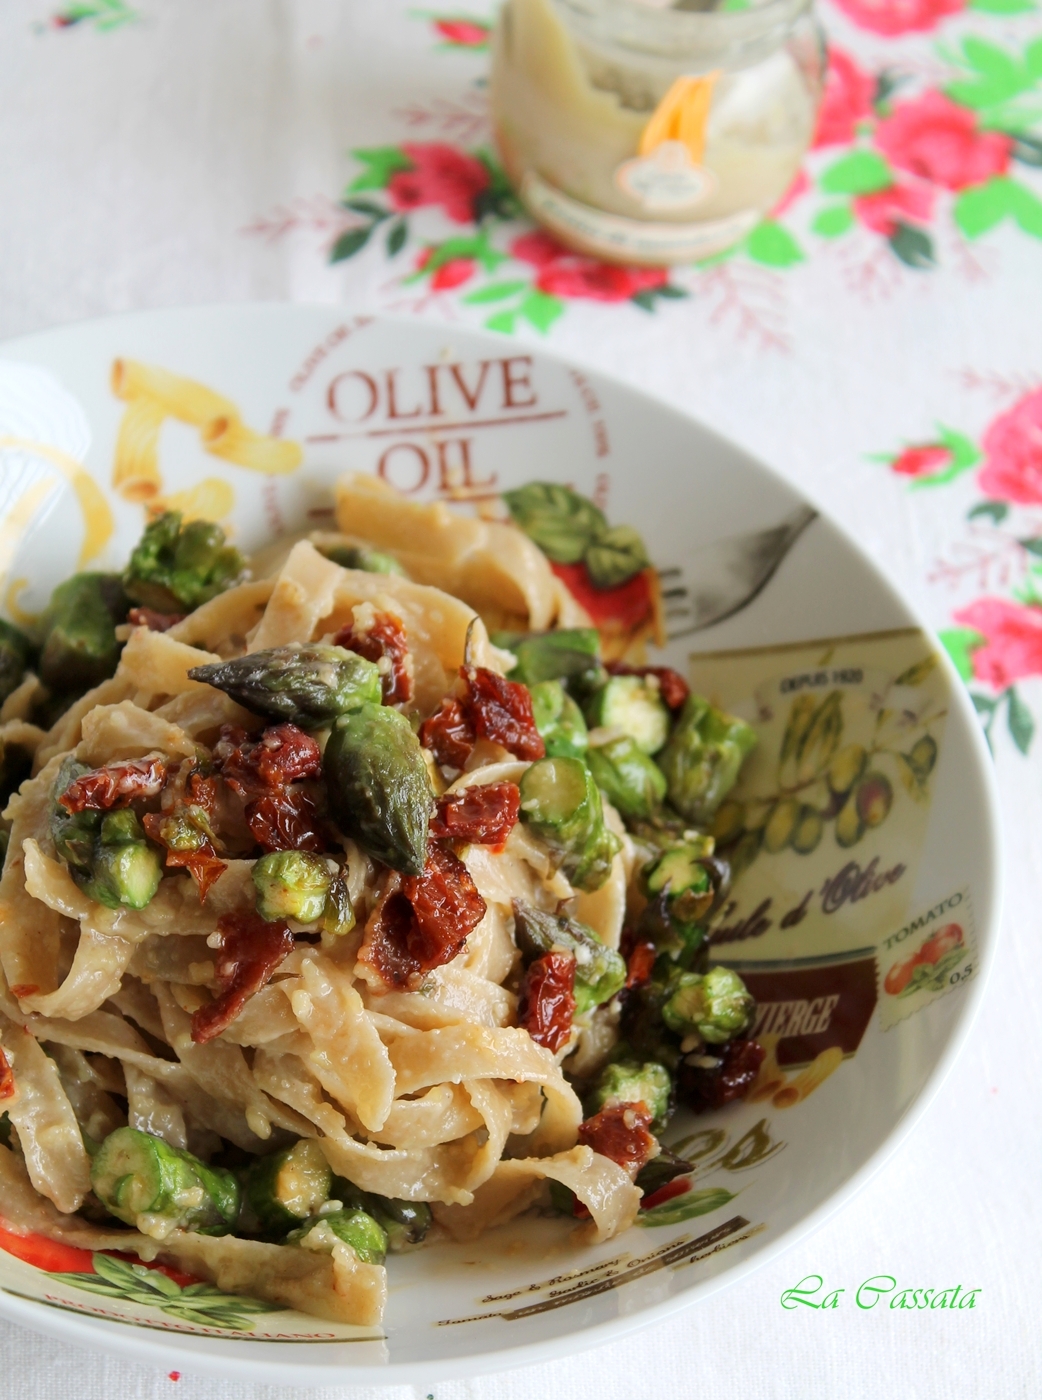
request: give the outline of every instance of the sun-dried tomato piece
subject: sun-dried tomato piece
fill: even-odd
[[[248,798],[264,795],[273,789],[285,787],[292,783],[318,776],[321,771],[321,752],[316,741],[291,723],[267,727],[257,741],[250,740],[242,729],[234,726],[222,726],[220,739],[214,750],[214,758],[224,779],[239,795]]]
[[[311,793],[302,788],[291,788],[273,792],[248,803],[245,809],[245,817],[253,837],[266,852],[281,850],[302,850],[321,852],[329,849],[331,841],[317,801]]]
[[[15,984],[10,987],[11,994],[20,1000],[37,994],[40,990],[39,984]]]
[[[430,824],[430,836],[436,840],[450,840],[496,846],[504,844],[519,817],[521,792],[515,783],[502,782],[470,787],[461,792],[442,796],[438,800],[436,813]]]
[[[156,757],[113,763],[96,769],[83,775],[71,783],[59,800],[61,805],[69,812],[75,814],[86,810],[105,811],[128,806],[132,800],[156,797],[163,787],[167,770],[165,763]]]
[[[160,812],[144,814],[143,825],[149,838],[166,849],[166,869],[187,869],[196,881],[201,901],[228,865],[219,858],[215,848],[217,841],[211,822],[216,807],[218,780],[199,771],[196,761],[191,758],[170,771],[160,797]]]
[[[165,632],[184,619],[185,614],[168,614],[156,611],[148,607],[141,606],[130,609],[127,620],[132,626],[143,626],[154,632]]]
[[[576,1005],[574,994],[576,959],[571,952],[551,952],[529,964],[523,985],[518,1010],[518,1022],[536,1042],[555,1054],[568,1040]]]
[[[690,692],[690,686],[683,676],[673,668],[648,666],[642,667],[635,667],[620,661],[607,663],[607,670],[613,675],[656,676],[659,680],[662,699],[669,709],[676,710],[682,708]]]
[[[294,945],[293,935],[285,921],[267,923],[253,911],[238,911],[221,916],[216,927],[220,942],[215,962],[215,975],[220,989],[216,998],[196,1011],[191,1018],[191,1039],[198,1044],[203,1044],[219,1035],[238,1015],[248,1000],[268,982]]]
[[[535,725],[531,695],[526,685],[510,681],[485,667],[460,667],[460,674],[466,683],[467,691],[462,703],[476,736],[497,743],[522,760],[535,760],[545,756],[545,745]]]
[[[639,942],[634,944],[627,957],[627,978],[625,984],[626,989],[633,989],[649,981],[659,951],[653,942]]]
[[[685,1058],[679,1066],[676,1082],[679,1099],[696,1113],[713,1110],[746,1096],[755,1080],[766,1053],[763,1047],[755,1040],[735,1039],[719,1047],[711,1047],[710,1055],[719,1061],[715,1068],[692,1064]]]
[[[421,725],[419,735],[421,745],[432,752],[437,762],[446,767],[462,770],[473,751],[476,740],[474,730],[459,701],[453,698],[442,700],[441,708]]]
[[[377,665],[380,671],[384,704],[393,705],[406,702],[413,697],[413,678],[405,629],[399,619],[387,612],[377,612],[370,626],[361,632],[350,625],[340,630],[334,639],[334,644],[354,652]]]
[[[452,960],[462,950],[467,938],[485,915],[486,905],[465,865],[449,850],[432,844],[424,871],[420,876],[404,876],[392,887],[371,918],[359,958],[373,967],[388,988],[398,990],[415,988],[427,972]]]
[[[179,851],[168,848],[165,861],[166,869],[187,869],[195,881],[199,892],[200,901],[205,900],[208,891],[228,867],[226,862],[221,860],[209,843],[204,843],[198,849],[190,851]]]
[[[653,1115],[643,1102],[619,1104],[606,1108],[580,1124],[578,1131],[578,1142],[615,1162],[634,1177],[654,1153],[659,1144],[649,1130]]]
[[[16,1093],[16,1086],[12,1068],[4,1053],[3,1048],[0,1046],[0,1102],[12,1099]]]

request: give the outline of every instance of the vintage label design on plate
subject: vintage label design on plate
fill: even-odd
[[[911,917],[881,943],[878,952],[881,979],[880,996],[880,1028],[885,1030],[971,980],[977,973],[977,955],[974,918],[969,888],[954,892]]]
[[[757,1004],[756,1020],[749,1034],[762,1043],[770,1039],[779,1069],[810,1064],[824,1051],[837,1048],[844,1057],[854,1055],[860,1044],[877,1001],[877,967],[874,955],[860,958],[780,965],[742,966],[742,977]]]
[[[935,772],[942,757],[949,684],[924,634],[912,628],[885,633],[692,658],[691,673],[695,690],[756,726],[760,741],[743,768],[740,783],[716,813],[717,850],[731,862],[735,884],[711,934],[715,958],[735,966],[872,955],[884,931],[898,926],[906,914],[926,834]]]
[[[638,156],[621,164],[614,175],[616,185],[645,209],[654,212],[670,212],[692,209],[712,196],[718,188],[718,179],[712,171],[694,163],[687,147],[681,141],[664,141],[647,156]]]
[[[533,216],[563,237],[580,240],[593,254],[633,261],[669,259],[695,261],[730,246],[746,235],[759,222],[760,214],[752,210],[721,219],[688,224],[637,220],[603,212],[560,192],[531,170],[522,180],[521,195]]]
[[[234,1295],[180,1272],[174,1273],[104,1253],[53,1242],[37,1234],[15,1234],[0,1227],[0,1258],[3,1262],[3,1292],[62,1311],[72,1312],[138,1328],[199,1336],[234,1337],[256,1342],[306,1342],[310,1343],[383,1342],[384,1329],[325,1321],[245,1296]]]
[[[706,1259],[724,1249],[743,1243],[765,1228],[763,1224],[752,1226],[746,1218],[738,1215],[695,1239],[686,1236],[637,1257],[625,1253],[588,1268],[553,1277],[541,1283],[503,1295],[489,1295],[480,1301],[487,1303],[512,1301],[523,1293],[544,1293],[545,1297],[529,1303],[470,1315],[439,1320],[435,1325],[444,1327],[496,1319],[519,1321],[583,1301],[666,1268],[677,1269]]]

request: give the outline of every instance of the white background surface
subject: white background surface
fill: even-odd
[[[86,23],[61,32],[44,26],[55,5],[8,0],[0,6],[0,338],[133,307],[269,298],[345,302],[355,311],[401,304],[401,291],[377,256],[330,268],[307,230],[271,244],[242,232],[260,213],[322,190],[335,199],[352,170],[348,149],[406,139],[397,111],[405,101],[466,93],[482,66],[476,56],[439,53],[401,0],[143,0],[138,21],[107,35]],[[471,1381],[364,1391],[367,1396],[491,1400],[741,1397],[746,1400],[938,1400],[942,1397],[1033,1397],[1042,1392],[1042,1331],[1039,1326],[1040,1190],[1039,894],[1042,890],[1042,807],[1038,753],[1024,759],[1003,735],[995,747],[1006,820],[1008,907],[1000,956],[972,1042],[912,1138],[856,1201],[811,1239],[745,1282],[667,1324],[574,1359]],[[928,583],[928,562],[966,508],[950,493],[909,495],[866,457],[941,419],[979,432],[995,407],[961,389],[955,373],[968,363],[1036,376],[1042,369],[1042,259],[1038,244],[1000,232],[993,241],[1001,273],[972,285],[935,272],[880,306],[843,296],[835,265],[823,259],[787,285],[788,351],[772,355],[736,334],[699,295],[652,317],[628,307],[571,304],[548,345],[628,378],[703,418],[779,467],[860,535],[879,561],[940,627],[954,605]],[[122,1400],[149,1396],[220,1400],[290,1393],[167,1373],[69,1347],[0,1322],[2,1400]],[[859,1311],[853,1299],[859,1283],[876,1273],[895,1276],[899,1287],[980,1288],[974,1310],[921,1312]],[[782,1310],[779,1295],[810,1273],[845,1291],[836,1311]],[[432,298],[422,314],[452,318],[456,307]],[[1036,679],[1020,687],[1038,716],[1042,689]]]

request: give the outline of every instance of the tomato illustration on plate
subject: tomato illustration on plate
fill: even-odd
[[[948,975],[967,953],[962,926],[956,923],[950,923],[937,930],[925,940],[916,953],[903,962],[897,963],[889,969],[884,981],[884,991],[891,996],[909,996],[920,990],[941,990]]]

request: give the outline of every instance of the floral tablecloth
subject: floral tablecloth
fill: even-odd
[[[1038,911],[1042,873],[1042,183],[1042,12],[1036,0],[822,0],[831,66],[814,146],[789,193],[733,252],[672,273],[615,268],[566,252],[522,217],[490,149],[486,79],[490,8],[485,0],[428,10],[403,0],[4,0],[0,15],[0,338],[133,307],[284,297],[403,312],[537,341],[635,382],[708,422],[778,467],[855,532],[937,628],[969,687],[994,751],[1006,809],[1010,896],[1005,945],[977,1035],[919,1132],[862,1197],[815,1239],[691,1315],[585,1359],[431,1391],[440,1400],[491,1396],[743,1393],[759,1396],[1034,1396],[1042,1378],[1042,1347],[1030,1314],[1037,1291],[1039,1118]],[[242,1396],[239,1386],[155,1374],[3,1327],[2,1397],[182,1394]],[[849,1287],[880,1271],[933,1287],[948,1279],[982,1287],[981,1308],[966,1316],[887,1317],[781,1309],[779,1292],[812,1272]]]

